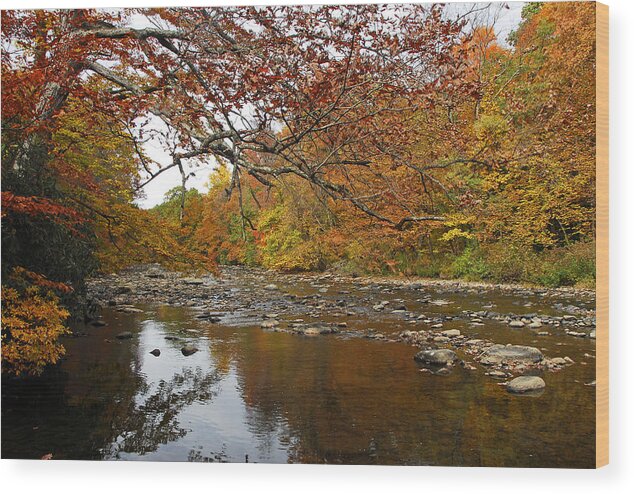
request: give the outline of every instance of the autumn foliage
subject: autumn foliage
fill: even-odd
[[[56,363],[66,352],[58,340],[60,336],[70,332],[65,325],[69,312],[61,306],[54,290],[69,291],[68,287],[51,282],[36,273],[31,273],[23,269],[15,268],[11,276],[11,280],[15,287],[2,286],[2,370],[18,374],[40,374],[48,364]]]
[[[385,114],[371,124],[391,140],[389,152],[374,157],[369,164],[322,170],[326,181],[352,187],[361,205],[349,200],[335,200],[328,190],[299,177],[279,176],[271,187],[249,176],[241,178],[241,193],[226,197],[234,182],[230,171],[223,166],[212,174],[209,191],[203,199],[203,218],[194,237],[208,256],[220,263],[245,263],[285,270],[343,269],[353,273],[399,274],[526,282],[549,285],[594,283],[594,76],[594,7],[590,4],[527,4],[522,23],[510,37],[512,45],[502,43],[490,26],[478,26],[451,49],[461,62],[461,78],[476,90],[438,93],[433,106],[399,110],[396,118]],[[312,142],[302,147],[303,156],[327,156],[331,149],[327,144]],[[265,162],[272,168],[285,166],[283,156]]]

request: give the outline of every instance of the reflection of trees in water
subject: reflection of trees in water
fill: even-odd
[[[263,409],[258,406],[248,406],[246,409],[246,424],[247,428],[253,437],[257,439],[255,446],[259,452],[261,458],[270,458],[274,448],[278,442],[283,445],[288,447],[292,440],[293,436],[285,420],[281,411],[277,412]]]
[[[182,373],[176,375],[168,382],[162,380],[157,384],[156,389],[139,404],[131,402],[127,413],[118,414],[113,425],[113,433],[117,435],[111,444],[104,449],[103,454],[104,458],[117,458],[121,452],[127,452],[143,455],[157,450],[160,445],[176,440],[185,436],[188,431],[179,426],[178,417],[183,408],[197,401],[209,401],[216,393],[210,388],[219,381],[215,372],[205,373],[199,368],[195,370],[184,369]]]
[[[229,462],[229,457],[226,451],[226,445],[223,446],[220,452],[211,452],[207,454],[203,454],[202,450],[202,446],[190,450],[188,454],[187,461],[190,462],[198,462],[215,463],[213,462],[225,463]]]
[[[269,458],[268,448],[277,441],[285,447],[288,462],[363,464],[465,464],[464,423],[469,404],[476,400],[479,387],[473,384],[474,377],[460,372],[442,379],[422,377],[411,368],[411,351],[405,347],[382,345],[364,341],[344,341],[333,339],[308,340],[302,338],[254,332],[243,342],[237,363],[238,383],[247,408],[247,423],[250,431],[257,439],[262,458]],[[395,376],[408,376],[405,380]]]
[[[135,397],[147,391],[147,384],[140,374],[140,362],[138,354],[138,338],[122,342],[112,341],[118,329],[109,325],[97,337],[68,338],[63,341],[67,349],[67,359],[36,379],[3,380],[2,433],[2,453],[4,457],[23,458],[40,458],[44,453],[52,452],[57,459],[100,459],[103,446],[112,442],[114,426],[118,416],[125,413]]]
[[[507,395],[495,383],[477,373],[467,374],[458,369],[450,376],[421,376],[412,366],[412,350],[407,347],[363,340],[343,341],[331,338],[310,339],[255,330],[234,337],[234,329],[217,328],[210,352],[217,367],[214,372],[184,371],[157,385],[144,377],[138,337],[120,342],[113,337],[121,328],[113,323],[93,337],[67,339],[69,359],[40,378],[26,381],[2,379],[2,457],[39,458],[50,451],[58,459],[95,459],[116,457],[122,453],[148,454],[167,442],[177,440],[189,432],[177,422],[184,409],[194,402],[213,399],[215,384],[235,367],[240,393],[246,407],[246,424],[260,455],[251,454],[251,462],[274,457],[271,449],[281,443],[290,462],[475,465],[502,466],[587,466],[593,464],[595,389],[572,383],[577,367],[572,367],[564,373],[549,375],[549,390],[539,399]],[[226,452],[193,448],[186,457],[190,461],[227,461]],[[121,316],[130,328],[136,319]],[[179,349],[182,340],[172,344]]]
[[[229,337],[227,338],[215,340],[209,344],[209,352],[213,359],[215,367],[218,373],[224,377],[230,373],[232,364],[239,358],[240,352],[240,342],[239,338]]]

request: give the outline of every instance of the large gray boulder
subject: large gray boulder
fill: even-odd
[[[419,362],[430,365],[445,365],[452,364],[457,358],[456,354],[452,350],[446,349],[437,349],[435,350],[424,350],[419,352],[415,355],[414,359]]]
[[[497,344],[485,349],[481,357],[480,362],[485,365],[498,365],[504,362],[509,362],[531,364],[537,363],[542,361],[544,357],[541,351],[534,347],[515,345],[501,345]]]
[[[507,391],[511,393],[521,394],[540,391],[544,389],[546,385],[543,379],[537,376],[520,376],[510,381],[507,386]]]

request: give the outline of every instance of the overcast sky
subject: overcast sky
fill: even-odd
[[[488,13],[488,23],[495,22],[496,32],[500,41],[505,41],[509,33],[516,28],[520,21],[522,8],[525,2],[507,2],[508,8],[500,8],[501,3],[493,3]],[[177,168],[173,168],[160,175],[144,187],[144,197],[136,201],[142,208],[150,208],[162,202],[166,192],[175,187],[180,185],[180,174]],[[196,174],[188,180],[187,188],[196,188],[201,191],[205,191],[209,176],[211,172],[217,164],[214,158],[210,157],[205,165],[193,167],[187,166],[188,172],[192,172]],[[171,159],[158,142],[151,141],[145,145],[147,152],[154,161],[163,164],[171,164]],[[448,9],[464,10],[474,5],[473,3],[456,3],[448,5]]]

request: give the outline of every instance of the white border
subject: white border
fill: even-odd
[[[634,50],[634,3],[630,0],[605,0],[610,7],[610,108],[611,175],[610,180],[610,295],[611,334],[610,352],[611,446],[610,465],[597,471],[589,470],[420,467],[398,467],[282,465],[217,465],[211,464],[24,461],[0,460],[0,486],[7,492],[54,494],[132,492],[173,493],[201,491],[232,494],[245,491],[253,494],[291,492],[304,494],[331,492],[362,493],[418,493],[425,492],[506,494],[572,492],[576,494],[607,492],[634,492],[633,422],[634,418],[632,378],[634,341],[632,306],[634,276],[632,248],[634,239],[631,228],[634,209],[634,167],[631,163],[634,110],[632,54]],[[239,5],[267,3],[263,1],[155,0],[151,1],[91,0],[76,2],[65,0],[4,0],[0,8],[103,7],[199,5]],[[298,0],[290,2],[277,1],[268,3],[320,3]],[[331,3],[369,3],[351,0]]]

